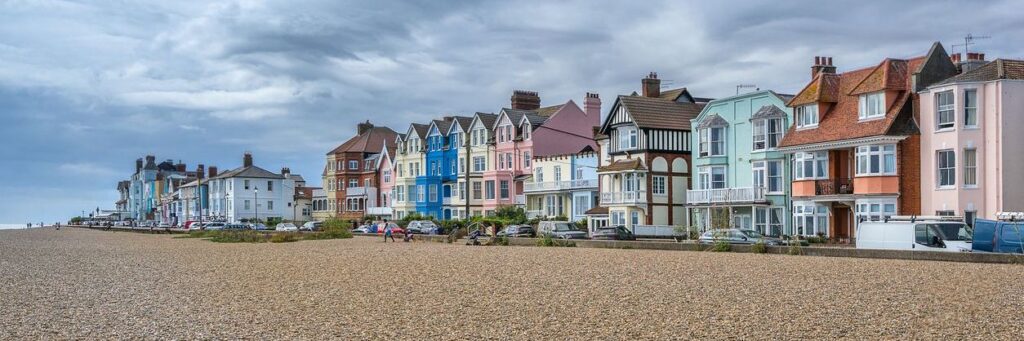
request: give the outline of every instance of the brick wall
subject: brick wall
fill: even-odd
[[[902,141],[898,145],[898,150],[900,170],[900,188],[899,207],[898,214],[903,215],[921,215],[921,164],[920,135],[915,134]]]

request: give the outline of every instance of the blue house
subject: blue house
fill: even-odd
[[[428,128],[425,150],[425,162],[426,170],[423,175],[417,177],[416,182],[418,190],[423,191],[424,195],[418,196],[416,203],[416,212],[443,220],[451,219],[451,208],[445,209],[444,204],[450,202],[452,194],[452,185],[456,179],[458,169],[457,160],[458,148],[450,148],[450,143],[446,135],[450,129],[453,120],[452,116],[443,118],[445,119],[432,121]]]

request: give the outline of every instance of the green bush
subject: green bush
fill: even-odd
[[[713,245],[711,249],[712,252],[727,252],[731,251],[731,245],[728,241],[722,240],[717,240]]]
[[[207,239],[213,242],[224,243],[262,243],[268,241],[268,236],[264,233],[253,231],[219,231],[219,233],[209,235]]]
[[[493,217],[503,221],[507,224],[524,224],[527,220],[525,210],[521,207],[513,206],[501,206],[496,209]]]
[[[553,238],[549,235],[545,234],[540,236],[536,243],[537,246],[546,247],[574,247],[576,246],[574,242],[562,239]]]
[[[802,249],[800,244],[799,241],[795,241],[797,242],[791,242],[787,253],[790,255],[801,255],[802,253]]]
[[[503,236],[499,236],[497,237],[491,238],[486,245],[490,245],[507,246],[509,245],[509,241],[507,237]]]
[[[754,253],[766,253],[767,249],[766,244],[762,241],[757,241],[759,242],[753,244],[751,247],[751,252]]]
[[[277,233],[272,235],[269,240],[272,243],[277,243],[292,242],[300,240],[301,236],[297,233],[291,232],[285,233]]]

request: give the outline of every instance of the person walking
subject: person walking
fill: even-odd
[[[391,224],[388,223],[387,219],[384,219],[381,224],[383,225],[380,227],[384,232],[384,242],[386,243],[388,238],[391,238],[392,243],[396,242],[393,236],[393,230]]]

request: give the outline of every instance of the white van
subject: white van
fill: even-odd
[[[894,216],[882,221],[867,221],[861,222],[857,229],[856,244],[857,249],[882,249],[924,251],[957,252],[971,252],[972,230],[958,217],[918,216]]]

